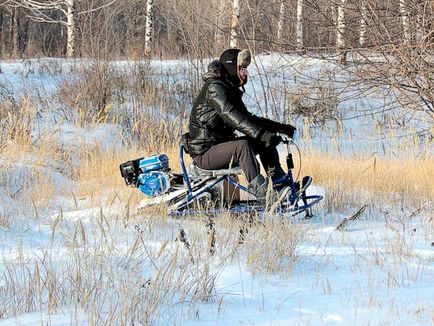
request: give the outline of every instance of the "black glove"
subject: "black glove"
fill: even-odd
[[[282,140],[282,138],[274,133],[268,132],[269,131],[264,131],[260,137],[261,142],[263,142],[264,143],[266,147],[276,147]]]
[[[293,126],[288,124],[279,124],[278,132],[282,134],[284,134],[288,136],[289,138],[293,138],[294,134],[294,133],[296,130],[297,129]]]

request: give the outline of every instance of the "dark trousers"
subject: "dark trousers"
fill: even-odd
[[[211,170],[224,169],[234,165],[239,165],[243,171],[248,182],[251,182],[254,178],[260,174],[260,167],[256,157],[258,153],[261,161],[261,162],[267,174],[271,171],[282,171],[279,161],[279,156],[276,147],[265,147],[264,143],[247,138],[241,137],[235,140],[222,143],[212,146],[208,151],[203,154],[193,158],[194,162],[202,169]]]

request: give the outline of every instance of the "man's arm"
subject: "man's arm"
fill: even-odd
[[[216,110],[225,123],[249,137],[257,139],[263,132],[263,128],[256,120],[252,114],[246,110],[243,110],[237,106],[230,100],[231,96],[229,89],[220,83],[213,83],[209,85],[208,94],[210,103]]]
[[[270,132],[278,133],[287,135],[288,137],[293,138],[296,128],[293,126],[289,124],[285,124],[274,121],[266,118],[260,117],[256,117],[257,120],[260,125],[266,130]]]

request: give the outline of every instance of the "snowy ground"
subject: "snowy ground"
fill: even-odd
[[[335,229],[339,222],[357,211],[326,213],[320,206],[313,220],[300,220],[293,222],[298,234],[294,253],[280,252],[279,244],[287,245],[278,227],[270,231],[274,247],[263,243],[263,226],[253,226],[242,244],[238,243],[238,228],[230,223],[216,222],[216,255],[207,255],[207,235],[203,221],[168,220],[158,217],[125,219],[125,204],[113,200],[111,206],[101,207],[93,204],[93,198],[56,197],[50,205],[37,213],[33,212],[32,203],[18,203],[4,191],[5,184],[0,181],[0,201],[2,214],[17,211],[16,218],[9,227],[0,227],[0,316],[0,325],[15,325],[126,324],[146,320],[150,323],[168,325],[434,325],[434,219],[431,202],[420,205],[426,208],[371,206],[342,232]],[[0,84],[13,86],[16,91],[32,89],[40,83],[49,95],[74,64],[62,62],[47,66],[42,72],[29,71],[28,62],[1,62]],[[119,126],[104,125],[94,130],[82,130],[74,125],[59,126],[61,142],[67,146],[75,144],[77,137],[86,137],[88,145],[96,142],[109,146],[119,146],[110,135],[117,134]],[[313,75],[329,64],[312,60],[297,63]],[[350,153],[370,142],[345,142],[348,138],[346,133],[341,143]],[[254,259],[272,257],[278,266],[268,270]],[[177,238],[182,227],[192,247],[191,252]],[[351,120],[347,128],[361,134],[366,126],[357,126],[357,121]],[[178,69],[180,61],[156,64],[168,69]],[[316,144],[325,149],[329,147],[320,133]],[[374,99],[366,99],[354,106],[369,107]],[[71,181],[55,175],[64,184],[74,187]],[[105,196],[113,195],[117,189],[107,189]],[[269,65],[277,57],[263,61]],[[0,162],[7,162],[7,157],[0,157]],[[54,67],[59,70],[46,73]],[[23,209],[31,216],[26,218]],[[260,93],[249,88],[250,93]],[[148,310],[148,319],[143,319]],[[255,88],[260,82],[254,81]]]
[[[172,302],[163,308],[159,315],[154,316],[156,324],[209,325],[424,325],[433,325],[433,304],[434,254],[432,244],[432,217],[409,218],[408,212],[402,212],[390,219],[373,217],[374,212],[368,212],[372,220],[364,218],[349,225],[346,231],[335,231],[336,224],[331,216],[316,217],[312,222],[299,222],[306,232],[305,237],[296,249],[297,259],[295,265],[283,263],[280,269],[269,273],[253,273],[252,268],[246,261],[246,250],[243,246],[252,246],[257,239],[247,238],[246,243],[239,245],[231,260],[225,258],[218,233],[229,232],[233,236],[237,231],[217,227],[217,256],[222,256],[213,260],[210,274],[215,275],[215,287],[210,298],[204,302]],[[32,262],[41,262],[46,258],[52,264],[60,264],[75,269],[73,256],[77,254],[71,243],[72,231],[79,221],[87,231],[89,249],[80,244],[79,249],[95,253],[108,250],[100,248],[104,241],[117,242],[109,246],[116,254],[107,254],[108,264],[113,264],[108,272],[133,273],[128,266],[119,268],[124,262],[124,254],[130,250],[137,235],[136,227],[147,228],[146,221],[137,220],[125,226],[116,221],[116,216],[109,210],[103,212],[114,226],[103,233],[97,231],[98,209],[88,210],[65,212],[58,225],[60,232],[53,237],[53,223],[59,216],[48,216],[34,222],[26,223],[9,230],[1,230],[0,250],[4,272],[8,264],[24,261],[27,266],[32,266]],[[34,307],[30,313],[20,313],[15,317],[3,319],[1,325],[32,325],[48,323],[52,325],[87,324],[92,321],[92,314],[66,304],[59,306],[48,314],[47,308]],[[190,238],[196,228],[204,228],[204,223],[198,222],[170,223],[142,243],[151,251],[164,251],[171,252],[175,249],[161,249],[166,246],[176,246],[174,240],[181,226]],[[110,299],[106,301],[100,298],[95,302],[108,305],[120,288],[105,289]],[[145,264],[146,268],[134,273],[153,279],[152,268]],[[187,250],[179,243],[178,248],[186,254]],[[64,267],[52,268],[62,274]],[[115,282],[120,282],[120,276],[113,276]],[[70,280],[64,280],[70,286]]]

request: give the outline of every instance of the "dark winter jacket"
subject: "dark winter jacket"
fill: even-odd
[[[261,124],[261,120],[269,120],[255,116],[248,111],[242,100],[243,92],[228,79],[223,72],[219,61],[215,59],[208,67],[208,71],[203,78],[205,83],[194,102],[190,117],[189,126],[189,135],[188,144],[189,152],[192,157],[205,153],[211,146],[234,139],[236,130],[251,138],[255,139],[259,138],[264,130]]]

